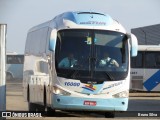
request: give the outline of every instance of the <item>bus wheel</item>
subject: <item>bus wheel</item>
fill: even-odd
[[[47,107],[47,116],[50,116],[51,117],[55,115],[55,110],[50,107]]]
[[[105,112],[105,118],[114,118],[115,116],[115,112]]]
[[[30,111],[41,112],[42,114],[43,116],[45,112],[45,107],[44,106],[33,103],[30,103],[29,101],[28,106],[28,111]]]
[[[45,112],[45,106],[43,105],[37,105],[37,107],[38,111],[43,112]]]
[[[11,73],[7,72],[6,76],[6,80],[13,80],[13,77]]]
[[[28,111],[37,111],[37,105],[33,103],[28,102]]]

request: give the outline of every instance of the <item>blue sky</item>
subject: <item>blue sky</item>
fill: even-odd
[[[109,14],[113,18],[117,20],[125,27],[128,32],[130,32],[130,29],[133,28],[147,26],[156,24],[160,24],[160,13],[159,15],[160,7],[160,0],[0,0],[0,23],[6,23],[8,27],[7,34],[7,51],[10,51],[20,53],[24,53],[25,44],[27,33],[28,30],[32,27],[39,24],[49,20],[53,18],[57,15],[64,12],[69,11],[75,11],[88,10],[101,12]]]

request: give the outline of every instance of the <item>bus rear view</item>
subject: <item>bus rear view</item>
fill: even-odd
[[[137,56],[137,38],[132,34],[128,34],[122,26],[121,24],[114,20],[108,15],[95,12],[67,12],[57,16],[52,20],[43,24],[34,27],[29,31],[26,43],[24,70],[24,96],[29,104],[29,109],[34,108],[38,109],[40,104],[44,111],[47,106],[48,111],[58,110],[99,111],[105,112],[106,117],[110,113],[116,111],[126,111],[128,107],[128,101],[130,77],[130,56]],[[41,70],[42,65],[46,67]],[[28,64],[32,61],[32,66]],[[41,46],[41,47],[37,46],[37,43]],[[37,42],[31,42],[36,40]],[[37,84],[39,80],[39,86]]]

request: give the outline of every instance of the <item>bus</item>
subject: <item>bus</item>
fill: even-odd
[[[138,54],[137,56],[132,58],[131,61],[131,90],[144,91],[149,92],[156,91],[160,91],[160,46],[158,45],[139,45],[138,48]]]
[[[130,77],[130,56],[136,56],[138,47],[137,42],[137,38],[132,34],[126,32],[126,31],[120,23],[113,19],[107,14],[95,12],[78,11],[80,12],[66,12],[56,16],[55,18],[32,28],[28,31],[25,48],[23,78],[24,98],[28,103],[29,111],[47,110],[47,112],[54,114],[58,110],[85,111],[102,111],[106,117],[110,116],[114,117],[115,111],[126,111],[128,107],[128,100]],[[102,60],[104,54],[109,54],[109,61]],[[70,62],[70,58],[72,58],[73,62]],[[118,62],[117,66],[113,65]]]
[[[23,78],[23,69],[24,55],[22,54],[18,54],[14,52],[7,52],[6,61],[7,65],[6,63],[6,80],[22,80]]]

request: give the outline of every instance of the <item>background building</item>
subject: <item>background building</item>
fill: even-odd
[[[136,36],[138,40],[138,44],[141,45],[160,45],[160,24],[155,24],[157,25],[154,25],[142,27],[131,29],[131,32],[136,35]]]

